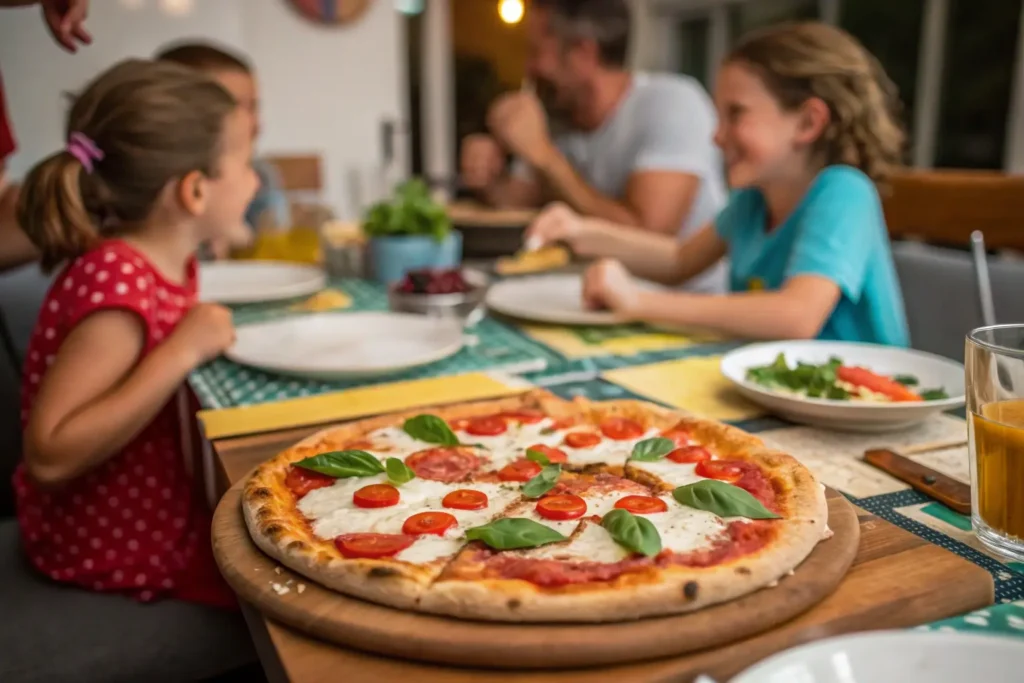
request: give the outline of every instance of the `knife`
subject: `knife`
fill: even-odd
[[[969,485],[911,459],[886,449],[873,449],[867,451],[864,456],[865,461],[908,484],[914,489],[939,501],[955,511],[965,515],[971,515],[971,490]]]

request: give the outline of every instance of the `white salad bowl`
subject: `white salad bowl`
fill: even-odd
[[[788,341],[752,344],[728,353],[721,361],[721,371],[747,398],[784,418],[800,423],[832,429],[863,432],[878,432],[896,430],[910,426],[934,414],[960,407],[964,404],[964,368],[962,364],[936,355],[909,349],[862,343],[814,341]],[[889,376],[912,375],[918,378],[921,389],[942,388],[949,398],[917,402],[874,402],[812,398],[767,387],[748,379],[748,369],[771,364],[781,352],[791,367],[798,362],[820,365],[835,357],[840,358],[844,365],[864,367],[878,374]]]

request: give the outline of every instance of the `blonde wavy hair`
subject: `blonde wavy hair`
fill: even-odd
[[[784,109],[794,110],[814,96],[825,102],[831,112],[831,121],[817,142],[817,149],[827,165],[846,164],[860,169],[877,183],[883,183],[902,162],[906,143],[906,135],[900,123],[902,109],[896,88],[878,61],[852,36],[841,29],[817,22],[803,22],[777,25],[753,32],[744,38],[726,59],[726,63],[738,63],[752,68]]]

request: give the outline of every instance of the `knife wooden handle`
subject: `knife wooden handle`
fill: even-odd
[[[874,449],[866,452],[864,456],[865,461],[905,482],[917,491],[934,498],[954,510],[965,515],[971,515],[971,493],[970,486],[911,459],[886,449]]]

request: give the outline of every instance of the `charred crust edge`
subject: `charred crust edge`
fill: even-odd
[[[697,596],[699,591],[699,586],[696,581],[690,580],[685,583],[683,587],[683,594],[686,599],[690,601],[694,600]]]
[[[402,574],[397,569],[389,567],[372,567],[367,573],[368,578],[387,578],[396,577]]]

